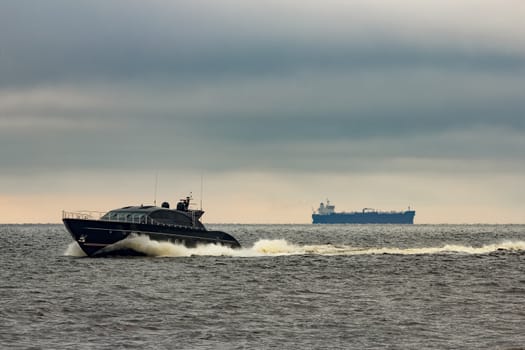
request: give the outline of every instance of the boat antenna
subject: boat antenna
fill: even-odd
[[[202,207],[203,197],[203,175],[201,172],[201,177],[200,190],[201,194],[200,192],[200,210],[202,210],[203,206]]]
[[[158,170],[155,174],[155,178],[154,193],[154,205],[156,206],[157,191],[158,183]]]

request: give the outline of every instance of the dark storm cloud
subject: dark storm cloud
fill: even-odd
[[[412,109],[408,107],[390,111],[372,110],[356,114],[351,111],[345,114],[331,113],[327,116],[321,111],[304,111],[299,115],[261,115],[257,117],[246,118],[242,116],[223,116],[220,123],[209,129],[204,128],[207,137],[213,138],[218,136],[228,140],[235,140],[240,143],[253,142],[280,142],[284,143],[309,140],[313,142],[324,140],[339,141],[337,140],[364,139],[374,137],[401,137],[420,134],[425,135],[472,128],[477,127],[492,127],[525,132],[525,118],[521,117],[525,112],[525,105],[518,100],[513,103],[501,102],[494,104],[480,102],[480,105],[475,106],[469,105],[443,106],[437,110]],[[213,118],[202,120],[201,126],[213,122]]]
[[[95,44],[67,44],[54,50],[53,45],[36,50],[34,46],[17,51],[4,48],[3,60],[9,62],[0,67],[2,78],[0,86],[4,88],[63,83],[75,83],[95,81],[105,82],[114,81],[170,81],[181,84],[188,84],[194,81],[204,81],[220,79],[252,78],[259,76],[269,76],[291,75],[305,71],[347,72],[360,70],[420,68],[443,69],[462,71],[491,71],[507,73],[525,70],[525,59],[521,55],[493,52],[468,52],[456,51],[450,48],[437,51],[431,51],[415,47],[394,47],[387,45],[376,47],[369,47],[351,43],[341,43],[341,47],[316,47],[315,43],[298,45],[283,40],[276,43],[260,43],[255,47],[249,48],[255,43],[233,42],[225,47],[189,49],[182,44],[164,43],[165,47],[150,48],[136,43],[124,43],[116,42],[110,47],[99,47]]]
[[[358,29],[364,33],[355,36],[355,25],[345,23],[343,18],[331,25],[340,28],[335,38],[331,38],[330,28],[322,28],[318,23],[312,36],[302,34],[292,25],[286,25],[278,22],[293,21],[293,17],[263,18],[276,13],[262,9],[259,19],[254,12],[248,13],[248,19],[217,13],[207,12],[205,7],[197,10],[198,5],[212,5],[204,0],[193,6],[188,2],[172,2],[154,1],[147,4],[135,1],[79,2],[62,1],[30,2],[3,2],[0,15],[2,44],[0,73],[2,77],[0,86],[5,88],[38,84],[46,85],[67,82],[131,80],[164,79],[185,83],[189,81],[250,76],[291,74],[301,70],[328,71],[413,67],[427,67],[464,70],[481,70],[512,71],[523,70],[525,59],[522,53],[509,50],[496,50],[471,42],[467,45],[452,38],[448,44],[433,45],[425,40],[408,41],[399,36],[380,31],[370,25]]]
[[[226,1],[4,1],[0,6],[0,153],[5,172],[90,168],[132,170],[141,167],[179,167],[224,169],[241,168],[326,169],[392,169],[392,159],[512,159],[520,162],[524,158],[519,137],[525,134],[524,80],[525,60],[520,34],[511,26],[492,32],[465,15],[449,24],[445,16],[431,26],[414,21],[407,24],[404,18],[380,18],[380,12],[367,4],[338,11],[340,4],[328,1],[322,12],[302,10],[302,2],[290,5],[258,6]],[[448,26],[463,32],[457,36]]]

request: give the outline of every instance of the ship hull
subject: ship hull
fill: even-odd
[[[137,255],[141,252],[130,252],[129,249],[121,250],[111,249],[114,244],[123,240],[133,234],[148,236],[150,239],[158,241],[169,241],[183,244],[188,247],[194,247],[198,244],[207,244],[211,243],[220,244],[234,248],[240,247],[239,242],[229,234],[221,231],[211,231],[189,227],[170,225],[142,224],[136,223],[64,218],[63,222],[68,231],[84,252],[89,256],[105,255],[109,252],[113,254],[120,252],[125,255]]]
[[[413,224],[414,221],[415,211],[404,211],[406,212],[393,213],[371,212],[338,213],[324,214],[313,214],[312,219],[314,224]]]

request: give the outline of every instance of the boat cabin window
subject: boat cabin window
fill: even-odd
[[[164,224],[170,224],[186,226],[193,226],[193,221],[191,217],[182,213],[176,211],[168,210],[157,210],[159,211],[152,212],[149,216],[157,222]],[[204,226],[197,220],[195,220],[195,226],[200,227]]]
[[[181,214],[174,211],[159,211],[161,210],[151,213],[151,218],[161,223],[172,224],[176,224],[180,225],[191,226],[191,219],[186,216]]]
[[[103,216],[102,215],[101,220],[116,221],[128,222],[139,223],[145,223],[147,219],[147,215],[145,213],[139,212],[115,211],[110,211]]]
[[[173,225],[190,226],[196,225],[194,227],[204,228],[203,224],[198,219],[198,217],[194,218],[192,216],[192,212],[183,212],[166,209],[144,212],[120,209],[111,211],[102,216],[101,220],[126,222],[137,223],[149,223]]]

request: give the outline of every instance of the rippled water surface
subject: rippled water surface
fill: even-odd
[[[437,225],[390,226],[364,225],[208,225],[232,233],[244,247],[239,250],[210,246],[188,249],[173,244],[153,242],[145,237],[135,237],[125,244],[149,255],[145,257],[88,258],[83,256],[61,225],[0,225],[0,240],[2,249],[0,271],[0,348],[7,349],[386,349],[525,349],[525,225]]]

